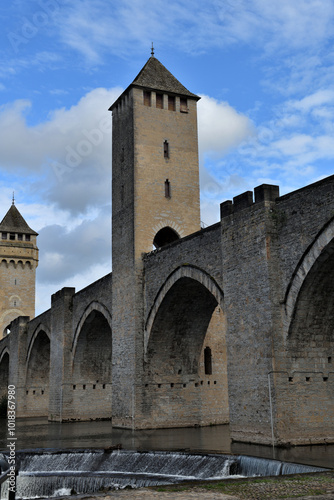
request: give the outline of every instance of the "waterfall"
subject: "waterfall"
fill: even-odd
[[[279,460],[270,460],[261,458],[245,456],[238,456],[238,474],[249,477],[254,476],[273,476],[285,474],[291,474],[313,472],[318,472],[322,470],[327,470],[322,468],[277,461]]]
[[[49,498],[69,494],[73,491],[80,494],[98,492],[101,488],[110,489],[117,489],[127,487],[138,487],[164,485],[180,483],[184,481],[223,479],[229,477],[275,475],[293,473],[318,471],[323,469],[252,457],[227,455],[175,453],[171,452],[140,452],[120,450],[109,453],[102,451],[55,452],[49,451],[41,453],[27,452],[17,452],[17,464],[19,472],[17,480],[17,499],[31,499],[35,497],[45,497]],[[2,498],[7,498],[6,487],[3,487]]]

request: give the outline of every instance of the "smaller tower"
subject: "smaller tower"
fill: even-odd
[[[16,207],[13,199],[12,205],[3,219],[0,224],[0,339],[9,333],[9,326],[12,321],[19,316],[28,316],[32,319],[35,315],[35,280],[36,270],[38,263],[38,249],[36,245],[36,239],[38,234],[30,228]]]

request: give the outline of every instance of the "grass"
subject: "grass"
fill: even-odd
[[[157,491],[162,492],[183,492],[189,490],[213,491],[236,496],[242,499],[255,499],[260,498],[264,500],[268,500],[273,498],[277,499],[296,498],[306,496],[314,496],[328,493],[328,489],[334,490],[334,472],[324,473],[310,474],[287,476],[281,476],[266,478],[253,478],[219,481],[194,483],[153,488]]]

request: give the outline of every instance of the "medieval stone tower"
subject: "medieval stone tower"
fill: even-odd
[[[142,365],[139,360],[143,359],[143,312],[142,255],[201,229],[200,228],[199,178],[198,159],[197,118],[196,105],[199,97],[189,91],[152,55],[135,79],[110,108],[113,118],[112,149],[112,230],[113,286],[112,308],[113,318],[113,355],[114,363],[113,388],[113,419],[114,425],[134,427],[134,415],[138,414],[136,388],[142,379]]]
[[[37,233],[30,228],[16,207],[13,199],[13,203],[0,224],[0,333],[1,337],[5,336],[9,331],[9,326],[12,321],[19,316],[29,316],[33,318],[35,314],[35,280],[36,268],[38,264],[38,249],[36,245],[36,241]]]

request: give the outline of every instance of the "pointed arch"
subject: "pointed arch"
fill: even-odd
[[[217,304],[219,304],[222,310],[224,310],[224,295],[222,290],[215,280],[205,271],[193,265],[182,265],[175,269],[168,277],[159,290],[152,306],[148,314],[145,325],[144,340],[144,352],[147,353],[147,348],[154,320],[159,309],[163,301],[170,289],[174,286],[176,282],[182,278],[190,278],[204,286],[203,287],[209,291],[216,300]]]
[[[86,321],[90,314],[96,311],[100,312],[105,318],[109,325],[111,331],[112,327],[112,318],[110,313],[108,309],[103,304],[98,301],[92,301],[86,308],[79,321],[74,334],[71,351],[72,351],[72,359],[74,359],[78,338],[83,327]]]
[[[50,370],[50,355],[51,351],[50,332],[46,326],[40,323],[35,330],[31,338],[27,352],[26,363],[26,392],[25,396],[26,408],[26,416],[43,417],[48,415],[49,405]]]
[[[291,324],[296,312],[296,308],[302,287],[314,266],[320,266],[325,259],[332,253],[334,245],[334,218],[332,218],[322,229],[311,244],[304,253],[297,265],[287,288],[284,300],[285,312],[285,320],[284,325],[285,335],[288,335]]]
[[[0,363],[1,363],[3,358],[5,354],[8,354],[8,356],[10,355],[8,347],[6,346],[2,351],[0,355]]]
[[[51,333],[49,328],[44,324],[43,323],[39,323],[39,324],[36,328],[30,340],[27,352],[26,361],[27,366],[28,366],[32,348],[39,333],[44,332],[48,337],[50,342],[51,337]]]
[[[72,386],[71,390],[72,398],[72,418],[80,420],[95,420],[101,418],[111,419],[112,369],[112,340],[111,317],[110,313],[104,305],[97,301],[93,301],[86,308],[77,326],[72,344]],[[85,398],[89,398],[90,404],[83,407],[82,402]]]
[[[223,292],[215,280],[205,271],[195,266],[185,265],[177,268],[169,276],[158,292],[146,322],[145,341],[143,405],[146,425],[157,427],[175,427],[195,425],[207,425],[211,423],[227,423],[229,419],[228,388],[227,374],[226,321]],[[179,408],[183,408],[180,415]]]

